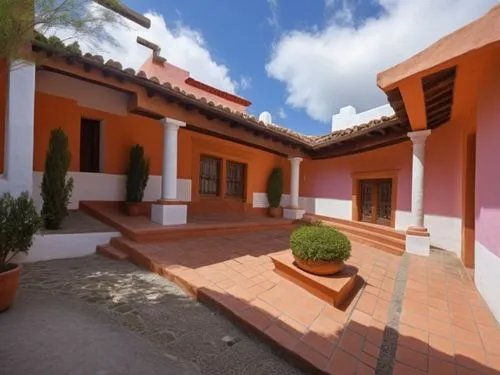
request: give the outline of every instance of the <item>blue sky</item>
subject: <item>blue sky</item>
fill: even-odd
[[[375,79],[376,73],[410,56],[447,33],[485,13],[497,0],[359,0],[255,0],[241,1],[213,0],[124,0],[126,4],[140,13],[153,12],[159,17],[152,20],[158,24],[163,16],[167,35],[158,27],[149,33],[137,31],[162,47],[162,53],[172,62],[190,71],[194,77],[220,88],[231,90],[253,102],[250,112],[256,115],[265,110],[271,112],[274,122],[304,133],[315,134],[328,133],[331,115],[344,105],[354,105],[360,111],[385,103],[385,97],[376,86]],[[125,54],[119,58],[133,61],[131,47],[125,46]],[[127,45],[135,39],[132,35],[127,35]]]

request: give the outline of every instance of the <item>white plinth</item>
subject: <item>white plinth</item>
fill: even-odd
[[[154,222],[164,226],[177,225],[187,224],[187,205],[183,204],[174,204],[168,205],[156,204],[152,204],[151,219]]]
[[[305,210],[301,209],[289,208],[284,208],[283,212],[283,216],[285,219],[294,220],[298,220],[302,219],[305,213]]]
[[[423,256],[430,256],[430,236],[425,236],[413,235],[406,233],[406,252],[416,255]]]

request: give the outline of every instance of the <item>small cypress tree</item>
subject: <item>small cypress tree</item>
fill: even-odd
[[[129,162],[126,173],[126,202],[140,202],[142,201],[149,177],[149,161],[145,158],[143,146],[137,144],[131,148]]]
[[[280,204],[283,190],[283,186],[282,169],[276,166],[272,171],[268,179],[267,194],[269,205],[272,208],[276,208],[280,207]]]
[[[46,229],[59,229],[63,220],[68,214],[68,206],[73,187],[73,178],[67,178],[67,174],[71,161],[71,154],[69,150],[68,138],[62,129],[58,128],[51,131],[50,139],[45,162],[45,166],[41,188],[41,195],[43,199],[42,215]]]

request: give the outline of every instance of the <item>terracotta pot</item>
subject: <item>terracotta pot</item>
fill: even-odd
[[[126,212],[128,216],[137,216],[141,215],[142,202],[125,202],[125,206]]]
[[[12,305],[19,285],[21,266],[12,264],[13,268],[12,268],[5,272],[0,273],[0,313],[6,310]]]
[[[280,207],[269,207],[269,212],[268,210],[269,216],[276,218],[284,216],[283,215],[283,209]]]
[[[303,270],[312,274],[323,276],[336,274],[342,270],[344,266],[344,262],[319,261],[310,261],[304,260],[299,258],[294,255],[295,262],[296,266]]]

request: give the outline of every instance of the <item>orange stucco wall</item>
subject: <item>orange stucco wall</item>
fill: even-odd
[[[7,76],[8,72],[7,71],[5,62],[0,60],[0,173],[3,173],[4,169],[4,154],[5,132],[5,120],[6,112],[5,114],[6,104]]]
[[[104,158],[104,174],[124,174],[130,148],[137,143],[143,145],[147,156],[151,162],[151,175],[161,175],[163,147],[163,127],[156,121],[135,115],[122,116],[82,107],[74,100],[37,92],[35,111],[35,128],[34,171],[44,171],[44,161],[51,130],[61,126],[68,136],[72,156],[71,171],[79,171],[80,121],[82,117],[101,120],[103,128],[102,139]],[[218,157],[222,159],[241,162],[247,164],[246,201],[251,204],[253,192],[265,192],[268,175],[273,167],[280,166],[284,168],[284,181],[289,181],[289,163],[285,158],[260,150],[184,129],[179,130],[178,178],[193,179],[192,200],[199,200],[198,193],[199,159],[202,154]],[[288,183],[285,183],[285,193],[288,192]]]

